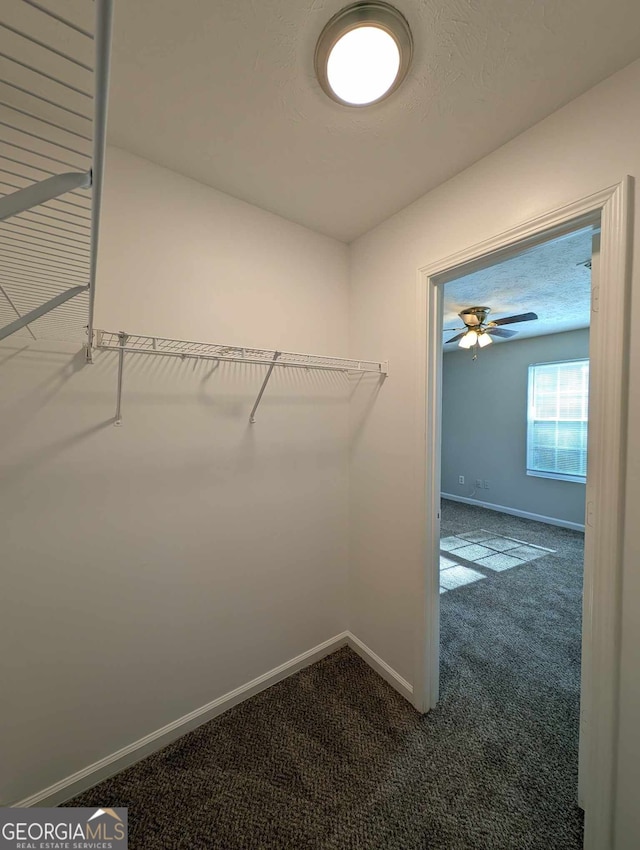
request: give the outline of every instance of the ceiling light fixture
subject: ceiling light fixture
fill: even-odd
[[[413,54],[413,41],[407,20],[394,7],[382,2],[358,2],[344,8],[331,19],[324,28],[318,40],[315,53],[315,69],[321,87],[329,97],[341,104],[356,107],[371,105],[387,97],[396,90],[406,76]]]
[[[478,340],[478,335],[475,330],[470,330],[459,340],[459,347],[464,349],[468,349],[472,347],[477,344]]]
[[[513,315],[487,322],[491,308],[486,306],[475,306],[463,309],[458,314],[463,323],[464,328],[445,328],[447,332],[454,330],[463,332],[445,340],[445,344],[458,343],[459,347],[466,349],[474,347],[483,348],[494,342],[494,336],[500,339],[508,339],[516,335],[516,331],[503,327],[505,325],[532,321],[538,319],[538,314],[531,312]],[[476,360],[477,348],[472,358]]]

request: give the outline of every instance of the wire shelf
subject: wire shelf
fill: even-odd
[[[255,423],[257,410],[275,367],[362,373],[377,373],[383,382],[388,374],[388,364],[384,362],[308,354],[198,342],[109,331],[96,330],[96,348],[100,350],[118,352],[117,402],[114,423],[121,426],[122,391],[125,354],[132,354],[169,357],[185,359],[223,361],[250,364],[259,364],[267,367],[262,384],[250,414],[249,421]]]
[[[67,10],[53,0],[4,0],[0,13],[0,259],[1,338],[31,312],[52,303],[68,290],[83,285],[88,290],[43,313],[18,331],[20,338],[58,339],[86,344],[92,323],[98,225],[104,151],[110,27],[112,0],[67,4]],[[46,193],[47,181],[59,180],[60,191]],[[63,181],[74,176],[85,180]]]
[[[345,372],[372,372],[387,375],[387,364],[382,362],[271,350],[146,336],[101,330],[96,330],[96,348],[100,350],[123,351],[127,353],[134,353],[177,357],[185,359],[200,359],[270,365],[285,367],[331,370],[337,370]]]

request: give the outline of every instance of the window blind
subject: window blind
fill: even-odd
[[[528,379],[527,472],[531,474],[586,482],[587,464],[588,399],[589,361],[585,359],[570,361],[530,365]]]

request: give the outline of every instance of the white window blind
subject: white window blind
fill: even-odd
[[[585,482],[587,470],[588,392],[589,360],[579,360],[530,365],[528,380],[527,474]]]

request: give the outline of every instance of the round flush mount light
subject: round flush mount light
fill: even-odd
[[[381,101],[395,91],[404,79],[410,66],[413,49],[413,41],[407,20],[393,7],[383,2],[358,2],[344,8],[329,21],[320,35],[315,52],[315,70],[322,88],[329,97],[341,104],[356,107],[366,106]]]

